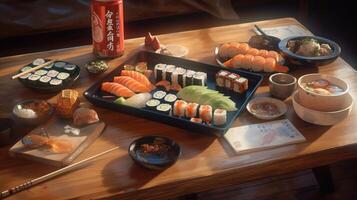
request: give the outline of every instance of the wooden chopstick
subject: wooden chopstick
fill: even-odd
[[[0,195],[0,199],[3,198],[7,197],[14,194],[29,188],[35,185],[50,179],[54,177],[62,174],[66,172],[70,171],[83,165],[96,158],[115,150],[119,148],[120,147],[117,147],[110,149],[103,152],[87,158],[78,162],[72,164],[55,171],[40,177],[31,180],[7,190],[1,192]]]
[[[15,79],[22,76],[34,71],[35,71],[44,67],[55,62],[55,60],[52,60],[47,62],[37,66],[31,69],[20,73],[16,75],[12,76],[12,79]]]

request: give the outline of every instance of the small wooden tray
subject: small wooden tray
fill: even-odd
[[[100,122],[93,124],[80,128],[80,136],[76,136],[70,135],[64,133],[64,126],[71,124],[71,121],[61,119],[54,117],[44,125],[37,128],[28,134],[38,133],[41,128],[45,128],[50,138],[54,137],[67,140],[71,142],[73,146],[73,150],[68,153],[61,153],[63,154],[54,153],[48,150],[40,148],[36,149],[31,149],[24,146],[21,140],[16,143],[9,151],[10,155],[16,157],[22,157],[27,159],[32,160],[38,161],[43,163],[55,166],[64,166],[69,164],[87,147],[94,142],[97,137],[101,134],[105,127],[105,122]]]

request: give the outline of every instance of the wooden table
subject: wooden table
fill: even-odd
[[[10,199],[22,199],[105,198],[114,197],[120,199],[164,199],[177,196],[245,182],[260,178],[282,174],[326,165],[341,160],[357,157],[357,111],[355,106],[349,118],[334,126],[317,126],[302,121],[293,111],[291,100],[287,99],[289,107],[286,116],[303,134],[307,138],[307,142],[259,152],[245,154],[237,156],[222,139],[195,133],[152,121],[95,107],[102,119],[108,126],[103,135],[76,159],[77,161],[115,146],[120,146],[120,150],[105,156],[88,166],[41,184],[11,197]],[[93,58],[90,45],[72,48],[0,58],[0,112],[3,116],[9,114],[15,102],[22,99],[31,98],[47,99],[55,94],[40,94],[25,88],[17,81],[10,80],[11,75],[22,66],[38,57],[65,60],[82,66]],[[252,33],[253,23],[242,24],[161,35],[159,37],[163,44],[175,43],[183,45],[191,49],[188,58],[208,63],[214,63],[213,49],[218,44],[230,41],[247,41]],[[128,144],[138,137],[152,134],[166,136],[175,140],[181,145],[183,152],[179,161],[171,167],[161,172],[147,170],[137,166],[130,158],[127,153]],[[8,146],[0,149],[0,191],[19,184],[25,181],[48,173],[56,168],[33,162],[7,156]],[[298,69],[292,73],[297,77],[305,73],[316,72],[334,75],[343,79],[350,85],[352,96],[356,99],[357,89],[357,73],[345,62],[339,57],[333,64],[313,69]],[[109,71],[135,53],[139,44],[143,43],[143,38],[138,38],[125,41],[126,53],[123,57],[109,61],[111,67]],[[72,87],[82,92],[96,80],[105,75],[95,76],[89,76],[83,68],[79,81]],[[263,27],[295,24],[301,26],[295,19],[285,18],[275,20],[263,21],[255,23]],[[263,122],[254,118],[245,111],[236,119],[234,126]],[[257,91],[257,95],[265,95],[269,89],[264,83]],[[27,132],[16,132],[21,135]]]

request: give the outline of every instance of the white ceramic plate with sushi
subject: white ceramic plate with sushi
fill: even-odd
[[[248,111],[249,112],[254,116],[259,119],[266,120],[272,120],[277,118],[283,115],[287,112],[287,108],[286,104],[282,101],[274,98],[268,97],[256,97],[249,102],[246,107]]]

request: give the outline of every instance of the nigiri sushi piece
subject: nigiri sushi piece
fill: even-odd
[[[181,90],[182,88],[180,84],[173,84],[170,86],[170,90],[177,91],[177,92]]]
[[[146,76],[141,73],[135,71],[123,70],[121,72],[121,76],[128,76],[145,85],[148,89],[152,90],[156,87],[154,86],[153,86]]]
[[[171,86],[170,82],[166,80],[164,80],[157,82],[155,85],[155,86],[160,87],[160,86],[164,87],[166,91],[169,91],[171,87]]]
[[[245,55],[239,54],[224,63],[225,66],[231,68],[238,68],[250,70],[260,72],[258,71],[271,72],[285,72],[285,73],[289,71],[289,67],[279,65],[274,58],[270,58],[270,57],[266,58],[261,56],[254,56],[249,54]]]
[[[126,97],[130,97],[134,95],[135,93],[126,87],[118,83],[112,82],[103,82],[101,86],[101,90],[105,91],[106,92],[110,93],[117,96]]]
[[[128,76],[118,76],[114,77],[114,82],[118,83],[128,88],[133,91],[133,92],[138,93],[150,92],[150,88],[149,90],[146,86],[132,78]]]
[[[247,54],[254,56],[261,56],[265,58],[273,58],[279,63],[281,63],[283,59],[281,55],[278,52],[274,51],[261,50],[254,48],[250,47],[247,43],[231,43],[233,42],[229,43],[222,44],[219,50],[219,56],[222,58],[232,58],[237,55],[240,54],[246,55]]]
[[[222,58],[231,58],[238,54],[239,52],[238,46],[237,43],[224,43],[226,44],[222,44],[219,48],[219,56]]]

